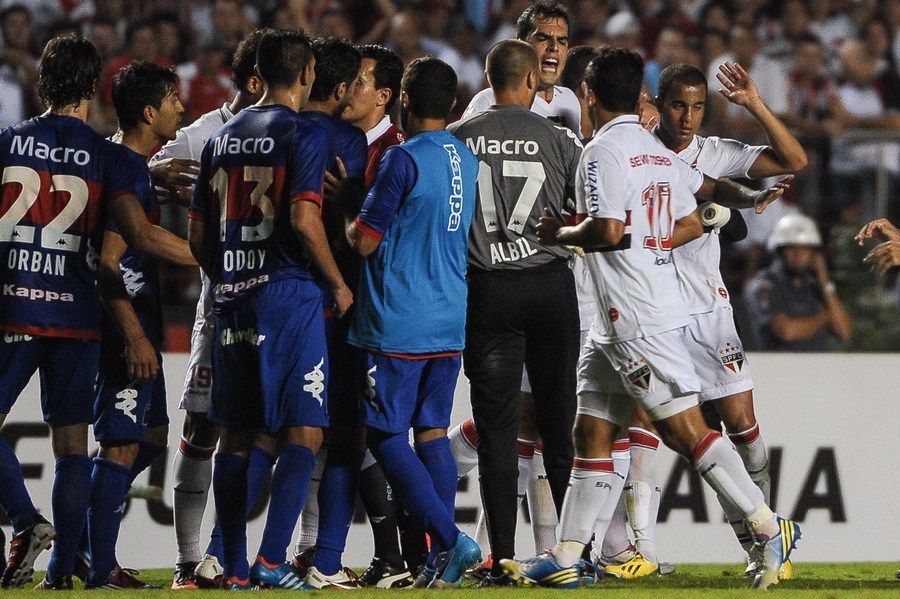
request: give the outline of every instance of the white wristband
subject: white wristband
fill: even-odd
[[[719,228],[725,225],[730,219],[732,211],[728,208],[712,202],[705,202],[698,207],[699,212],[702,224],[707,227]]]

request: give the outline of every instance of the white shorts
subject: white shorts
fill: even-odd
[[[589,339],[585,346],[579,368],[579,396],[586,395],[586,399],[598,399],[602,402],[621,404],[626,396],[644,409],[653,421],[663,420],[698,404],[697,394],[702,387],[686,345],[686,326],[649,337],[609,344],[597,343]],[[583,410],[602,410],[610,416],[604,419],[624,426],[628,421],[622,419],[622,415],[630,416],[632,407],[590,406],[586,400]],[[609,366],[618,374],[619,386],[613,385]],[[608,360],[606,364],[594,354],[596,350],[602,351]]]
[[[578,403],[576,413],[602,419],[622,427],[626,426],[636,405],[635,401],[627,392],[621,378],[612,365],[599,345],[588,338],[583,343],[577,371],[578,381],[577,391]]]
[[[207,413],[211,406],[212,364],[212,345],[214,334],[215,319],[211,309],[210,279],[201,273],[202,279],[201,293],[198,302],[192,334],[189,361],[185,380],[183,393],[179,405],[180,409],[191,412]]]
[[[753,386],[751,371],[740,339],[735,328],[732,310],[727,307],[719,307],[710,312],[692,315],[687,331],[686,343],[690,354],[694,357],[696,370],[701,382],[700,401],[715,400],[737,393],[751,390]]]

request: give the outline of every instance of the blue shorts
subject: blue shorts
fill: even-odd
[[[0,414],[8,414],[35,371],[39,371],[41,387],[41,404],[45,422],[63,424],[90,423],[93,419],[93,409],[94,383],[98,369],[100,342],[47,337],[33,337],[0,331]]]
[[[416,359],[401,358],[365,351],[366,386],[361,399],[365,412],[365,422],[368,427],[395,434],[407,432],[411,427],[434,428],[449,428],[456,384],[461,365],[461,355],[456,356]]]
[[[134,386],[126,376],[127,368],[124,358],[115,362],[102,361],[97,383],[94,407],[94,434],[97,441],[123,441],[131,442],[144,440],[147,429],[169,424],[167,409],[165,381],[162,365],[162,356],[157,354],[160,368],[156,379]]]
[[[212,347],[213,380],[210,419],[226,428],[236,430],[264,430],[273,434],[286,428],[303,426],[324,427],[328,426],[327,403],[328,359],[321,291],[312,280],[286,279],[266,284],[228,314],[217,316]]]

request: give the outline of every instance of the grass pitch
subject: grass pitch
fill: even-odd
[[[743,569],[741,565],[705,564],[701,565],[678,565],[676,573],[664,577],[654,576],[635,581],[623,581],[608,579],[596,585],[573,591],[554,590],[542,588],[509,588],[495,589],[463,588],[458,590],[428,591],[364,589],[352,592],[352,597],[360,599],[380,598],[426,597],[435,599],[478,598],[567,597],[573,594],[609,594],[617,599],[685,599],[692,598],[727,599],[753,596],[756,592],[747,588],[749,582],[741,576]],[[863,562],[859,563],[794,563],[794,578],[770,588],[777,597],[803,599],[819,598],[852,599],[873,597],[900,598],[900,581],[896,577],[900,562]],[[142,571],[141,579],[167,587],[157,591],[83,591],[79,582],[74,592],[65,596],[76,599],[110,593],[123,596],[145,599],[174,595],[181,597],[221,595],[222,591],[172,591],[167,588],[171,583],[171,569]],[[34,593],[28,586],[26,590],[4,592],[3,596],[11,598]],[[331,596],[335,591],[306,592],[311,596]],[[39,581],[43,574],[37,574],[34,580]]]

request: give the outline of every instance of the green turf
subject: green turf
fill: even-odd
[[[578,591],[564,591],[544,589],[487,589],[465,588],[459,590],[421,591],[398,590],[392,591],[369,589],[351,592],[358,599],[425,596],[443,599],[464,598],[510,598],[526,596],[539,597],[564,597],[573,593],[611,593],[617,599],[686,599],[695,597],[727,599],[752,596],[754,592],[746,588],[748,582],[740,576],[743,567],[736,565],[679,565],[675,574],[664,577],[651,577],[636,581],[622,581],[608,580],[592,587],[585,587]],[[794,564],[794,579],[782,583],[770,589],[780,597],[805,599],[814,598],[853,599],[871,597],[900,597],[900,581],[895,576],[900,564],[893,562],[821,564],[806,563]],[[133,596],[149,599],[165,595],[189,596],[218,594],[220,591],[119,591],[116,596]],[[145,570],[140,578],[167,587],[171,582],[171,570]],[[95,596],[97,592],[86,592],[78,588],[66,597]],[[31,590],[3,592],[4,597],[15,597]],[[312,592],[313,596],[332,595],[335,591]],[[99,591],[105,594],[113,591]]]

